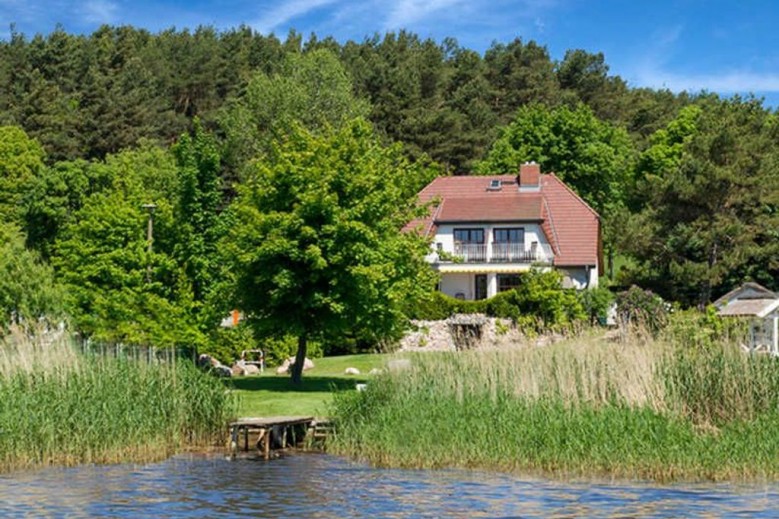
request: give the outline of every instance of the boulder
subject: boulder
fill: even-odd
[[[360,374],[360,370],[356,368],[352,367],[347,367],[344,372],[345,375],[358,375]]]
[[[277,368],[276,373],[279,374],[284,374],[289,372],[291,366],[295,364],[295,357],[290,357],[283,362],[282,365]],[[315,368],[314,362],[309,359],[305,357],[303,368],[303,372]]]
[[[314,363],[310,359],[306,357],[304,360],[303,371],[306,371],[314,368],[315,367]],[[288,367],[294,365],[296,360],[295,357],[289,357],[284,363],[288,363]]]
[[[259,367],[253,364],[247,364],[243,366],[244,375],[256,375],[260,373],[260,371]]]
[[[228,367],[221,364],[212,368],[212,372],[217,376],[222,377],[231,377],[233,374],[232,370]]]
[[[283,374],[287,373],[291,364],[289,359],[285,359],[283,363],[276,369],[276,373],[279,374]]]

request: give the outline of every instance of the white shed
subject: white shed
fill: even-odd
[[[747,318],[751,321],[748,347],[750,351],[766,351],[773,355],[779,355],[779,295],[756,283],[748,282],[719,298],[714,304],[720,316]]]

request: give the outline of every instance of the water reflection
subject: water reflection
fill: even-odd
[[[87,466],[19,473],[0,477],[0,516],[134,517],[293,517],[322,518],[515,517],[778,517],[779,485],[680,484],[668,486],[582,481],[565,482],[490,473],[462,471],[377,470],[336,457],[312,454],[291,456],[269,462],[250,460],[227,461],[221,456],[181,455],[160,463],[145,465]]]

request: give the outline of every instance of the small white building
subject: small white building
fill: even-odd
[[[521,166],[518,175],[467,176],[438,177],[426,186],[419,194],[420,203],[432,203],[428,217],[410,222],[405,230],[414,230],[432,238],[432,249],[427,258],[433,269],[441,274],[440,290],[450,296],[468,300],[484,299],[519,285],[521,274],[534,268],[559,270],[563,276],[563,286],[580,289],[596,287],[602,270],[600,216],[553,173],[541,174],[539,164],[527,163]]]
[[[720,316],[750,319],[750,330],[747,347],[751,351],[766,351],[773,355],[779,355],[779,295],[756,283],[748,282],[726,294],[713,303]]]

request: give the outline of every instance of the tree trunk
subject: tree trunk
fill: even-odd
[[[301,385],[302,379],[302,373],[307,352],[307,338],[305,334],[301,334],[298,338],[298,347],[295,359],[295,363],[291,366],[291,370],[292,384],[297,386]]]
[[[715,241],[710,250],[707,265],[708,267],[704,284],[700,294],[700,298],[698,308],[703,311],[711,299],[712,287],[712,271],[717,262],[718,246],[718,242]]]
[[[608,278],[612,282],[614,278],[614,254],[613,249],[610,245],[607,252]]]

